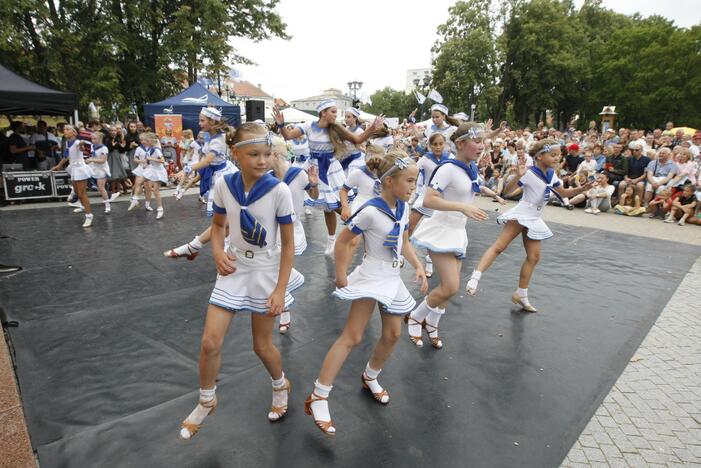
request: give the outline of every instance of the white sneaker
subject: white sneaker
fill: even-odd
[[[432,277],[433,273],[433,263],[431,262],[426,262],[425,267],[425,273],[427,277]]]
[[[182,191],[177,191],[174,196],[176,200],[180,200],[184,194]]]
[[[82,205],[80,201],[75,201],[77,202],[69,202],[68,201],[67,206],[77,208],[82,208]]]
[[[327,246],[324,252],[325,255],[328,256],[333,256],[334,254],[335,239],[334,241],[328,240],[327,242]]]
[[[110,198],[110,201],[114,201],[115,200],[121,196],[121,194],[120,192],[116,192],[112,194]]]
[[[602,211],[598,209],[594,209],[593,208],[592,213],[596,215],[600,213]]]
[[[202,204],[207,204],[207,200],[201,196],[199,196],[199,199]]]
[[[91,227],[93,219],[93,218],[91,215],[90,217],[86,216],[85,220],[82,226],[84,228]]]
[[[110,206],[106,206],[104,212],[106,214],[110,214],[111,212],[111,208]]]
[[[164,215],[164,212],[163,208],[158,208],[157,210],[157,214],[156,219],[162,219]]]
[[[584,211],[587,213],[591,214],[592,212],[593,214],[593,209],[591,208],[586,208]]]
[[[137,200],[132,200],[130,206],[128,207],[128,211],[132,211],[134,209],[139,206],[139,201]]]
[[[151,212],[153,211],[153,208],[149,205],[145,205],[145,210]]]
[[[84,211],[84,208],[81,206],[76,208],[72,211],[75,213],[79,213]]]

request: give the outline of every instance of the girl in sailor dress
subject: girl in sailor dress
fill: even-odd
[[[539,260],[542,240],[550,238],[553,234],[542,218],[542,210],[553,193],[559,198],[571,197],[587,191],[592,187],[592,183],[588,182],[580,187],[565,189],[555,172],[560,160],[560,143],[553,139],[544,139],[535,143],[530,150],[535,162],[530,168],[523,162],[518,163],[517,176],[505,186],[505,193],[511,193],[518,185],[523,191],[522,198],[516,206],[498,217],[497,222],[504,225],[502,232],[492,246],[484,253],[466,286],[467,293],[474,296],[482,274],[519,234],[522,236],[526,257],[521,268],[518,289],[512,294],[512,302],[528,312],[538,311],[529,301],[527,292],[532,274]]]
[[[183,168],[187,165],[194,165],[199,161],[202,149],[205,142],[205,132],[200,131],[196,139],[190,142],[182,160]],[[198,171],[192,171],[191,173],[178,183],[174,194],[175,200],[180,200],[187,190],[200,180],[200,176]]]
[[[79,140],[77,130],[71,125],[65,125],[64,130],[64,135],[66,139],[66,148],[64,151],[62,160],[50,170],[59,171],[68,163],[66,170],[70,177],[74,192],[78,197],[82,206],[78,211],[85,211],[85,219],[82,227],[91,227],[93,219],[92,210],[87,193],[87,180],[94,176],[91,169],[85,162],[84,157],[83,148],[86,143]]]
[[[455,159],[444,159],[433,173],[424,196],[424,206],[435,211],[432,216],[423,220],[413,232],[411,239],[415,246],[427,249],[440,278],[440,284],[429,293],[424,300],[407,318],[409,337],[414,344],[419,347],[423,346],[422,335],[422,327],[427,330],[432,347],[439,349],[444,345],[438,334],[438,324],[450,299],[458,292],[460,284],[460,272],[468,243],[466,224],[468,217],[481,221],[487,219],[487,214],[472,204],[476,193],[481,192],[496,196],[489,188],[479,186],[480,179],[475,161],[481,156],[483,148],[483,131],[479,124],[469,122],[463,124],[454,132],[452,137],[457,151]]]
[[[450,158],[454,158],[454,155],[445,150],[446,146],[446,137],[441,133],[432,133],[428,140],[430,151],[421,156],[417,163],[419,170],[419,176],[417,186],[417,195],[412,207],[409,222],[409,233],[412,233],[423,217],[432,217],[433,211],[423,206],[424,195],[428,186],[428,182],[441,161]],[[425,269],[428,277],[433,276],[433,265],[430,256],[426,255],[426,265]]]
[[[222,345],[233,317],[237,313],[250,313],[253,348],[271,377],[273,398],[268,418],[271,422],[278,421],[286,415],[290,385],[284,374],[280,353],[271,340],[275,318],[294,302],[290,292],[295,285],[294,275],[302,277],[292,269],[294,257],[293,210],[291,192],[287,185],[269,173],[271,162],[271,138],[264,126],[253,123],[244,123],[233,136],[234,155],[241,171],[218,178],[213,191],[212,248],[218,275],[209,301],[200,351],[200,395],[198,404],[181,425],[180,437],[188,440],[198,432],[204,419],[218,405],[215,393]],[[229,247],[225,250],[224,240],[228,224],[229,230]]]
[[[99,192],[103,200],[105,206],[104,213],[108,215],[111,211],[110,199],[106,189],[106,183],[111,175],[108,160],[109,149],[103,144],[104,133],[98,131],[91,134],[92,148],[92,152],[90,157],[84,161],[89,165],[96,180]]]
[[[378,116],[369,128],[361,133],[352,133],[336,123],[337,108],[335,100],[328,100],[318,104],[319,121],[308,122],[294,128],[290,128],[285,125],[284,116],[278,108],[274,108],[274,116],[281,135],[287,140],[299,138],[303,135],[307,136],[309,143],[311,164],[317,167],[319,175],[319,196],[317,200],[309,201],[310,205],[324,211],[324,215],[328,236],[325,254],[331,256],[336,237],[336,212],[340,210],[340,203],[339,192],[345,181],[345,175],[338,157],[347,153],[345,141],[358,145],[367,140],[373,132],[383,124],[384,116]]]
[[[370,140],[371,144],[381,147],[386,151],[389,151],[395,144],[394,139],[388,126],[385,123],[378,131],[374,132]]]
[[[291,140],[291,149],[294,156],[294,160],[292,164],[293,167],[299,167],[304,169],[308,166],[309,154],[309,144],[308,140],[304,134],[299,137]],[[291,129],[295,127],[292,126],[287,126]]]
[[[165,159],[161,150],[155,146],[158,141],[158,136],[154,133],[144,133],[141,137],[142,141],[148,142],[150,146],[150,150],[147,156],[148,165],[143,174],[146,180],[150,190],[147,194],[146,202],[147,210],[151,211],[150,206],[150,199],[151,195],[155,195],[157,207],[157,214],[156,219],[163,219],[164,213],[160,191],[161,183],[167,183],[168,179],[166,168],[164,167]]]
[[[349,141],[345,141],[346,151],[346,155],[340,160],[346,179],[353,170],[361,168],[365,166],[365,156],[358,146]],[[360,135],[363,133],[362,123],[360,119],[360,114],[358,109],[352,107],[345,111],[344,120],[347,130],[353,134]]]
[[[431,106],[431,113],[432,125],[425,129],[425,136],[428,140],[434,133],[441,133],[445,138],[451,152],[455,153],[456,149],[451,139],[452,135],[460,124],[461,122],[449,115],[448,107],[439,103],[437,103]]]
[[[232,162],[228,160],[227,135],[228,126],[222,119],[221,111],[215,108],[203,107],[199,116],[199,124],[201,129],[209,135],[209,139],[203,146],[199,160],[195,163],[188,164],[175,177],[179,180],[192,173],[199,171],[201,176],[200,185],[201,195],[205,189],[208,194],[207,212],[209,217],[213,215],[213,184],[223,176],[229,174],[235,173],[239,170]],[[164,256],[171,258],[178,258],[185,257],[189,260],[194,260],[202,247],[211,240],[211,225],[188,243],[163,252]]]
[[[314,166],[310,166],[307,170],[290,165],[286,158],[286,144],[282,138],[276,137],[273,141],[272,169],[274,175],[288,185],[291,192],[293,204],[293,217],[295,252],[295,256],[302,255],[307,247],[306,234],[300,218],[304,205],[305,196],[315,200],[318,195],[318,175]],[[280,316],[279,330],[280,334],[286,334],[291,324],[291,313],[286,309]]]
[[[401,317],[412,309],[415,302],[400,277],[400,269],[405,257],[416,270],[416,280],[421,283],[421,291],[426,292],[428,285],[423,269],[407,239],[408,206],[406,202],[414,191],[418,170],[413,161],[403,151],[393,150],[387,154],[376,171],[382,185],[381,196],[371,199],[355,213],[339,236],[335,251],[336,269],[336,289],[333,294],[339,298],[352,301],[346,325],[342,333],[327,353],[313,390],[305,402],[305,412],[313,417],[317,427],[328,435],[335,435],[336,429],[329,412],[328,399],[335,378],[340,371],[351,350],[360,342],[377,303],[381,312],[382,334],[376,345],[361,377],[362,384],[380,404],[389,404],[389,394],[377,380],[383,366],[391,354],[401,333]],[[352,258],[352,238],[363,235],[365,252],[362,263],[347,277],[347,270]]]
[[[147,158],[149,153],[155,149],[151,141],[147,145],[145,141],[141,141],[141,135],[140,138],[141,143],[135,150],[133,157],[133,161],[135,166],[132,172],[135,178],[133,184],[133,189],[131,202],[127,211],[131,211],[138,207],[142,189],[145,193],[145,209],[151,212],[150,203],[151,194],[150,191],[150,185],[145,182],[144,174],[148,164]]]

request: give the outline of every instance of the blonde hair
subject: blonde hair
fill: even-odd
[[[224,120],[217,121],[209,117],[205,116],[204,117],[210,124],[211,130],[217,133],[222,133],[220,132],[228,133],[231,128]]]
[[[345,141],[352,142],[353,135],[348,129],[334,122],[327,125],[329,137],[334,149],[334,154],[336,158],[340,158],[346,155],[346,148]],[[324,109],[319,114],[320,119],[324,113],[329,111],[329,109]]]
[[[272,149],[277,152],[284,156],[287,154],[288,147],[286,142],[283,138],[276,136],[272,138]]]
[[[193,131],[189,129],[185,129],[182,133],[183,137],[193,139],[194,137]]]
[[[366,160],[373,157],[377,157],[381,158],[385,156],[385,152],[384,148],[378,145],[371,144],[367,144],[369,145],[366,145]]]
[[[143,142],[148,142],[153,145],[157,144],[159,142],[159,138],[155,133],[149,132],[145,132],[140,134],[140,140]]]
[[[101,131],[97,131],[92,133],[91,136],[92,138],[93,136],[97,137],[99,142],[102,143],[104,139],[104,135]]]

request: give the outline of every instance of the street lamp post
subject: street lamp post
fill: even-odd
[[[358,99],[357,98],[357,93],[361,88],[363,84],[362,82],[358,81],[351,81],[347,83],[349,90],[349,95],[352,96],[353,100],[353,106],[356,107]]]

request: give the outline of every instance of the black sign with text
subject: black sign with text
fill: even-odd
[[[60,198],[68,197],[70,195],[72,188],[70,181],[70,177],[67,172],[62,171],[60,172],[53,172],[54,185],[55,189],[54,196]]]
[[[7,200],[15,200],[39,198],[51,198],[54,196],[52,174],[47,171],[37,171],[33,172],[9,172],[3,173],[3,178],[6,197]]]

